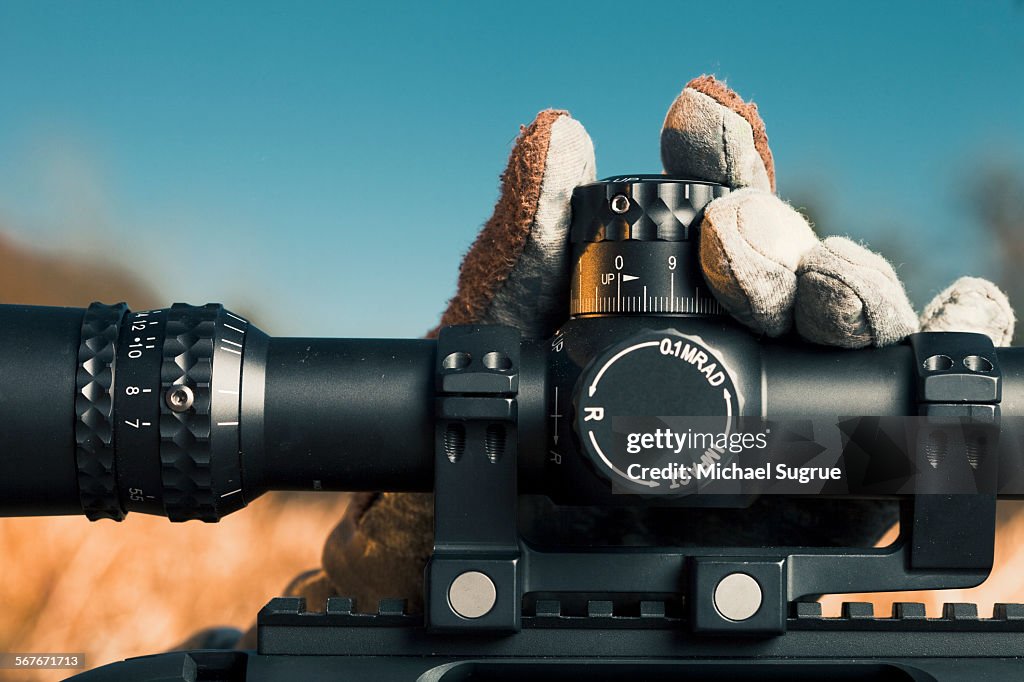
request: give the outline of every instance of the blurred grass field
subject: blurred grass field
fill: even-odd
[[[268,494],[217,524],[194,522],[174,525],[164,518],[131,513],[124,522],[101,521],[94,524],[82,517],[0,519],[0,652],[83,652],[89,668],[125,658],[155,653],[171,648],[200,628],[225,624],[245,630],[254,622],[256,613],[271,597],[281,594],[294,575],[319,565],[324,539],[343,513],[348,497],[342,494]],[[0,681],[9,682],[62,680],[75,670],[0,670]]]
[[[0,519],[0,602],[4,607],[0,621],[0,652],[85,652],[89,668],[125,658],[164,651],[204,626],[221,625],[249,628],[258,610],[300,571],[317,566],[323,541],[344,510],[347,496],[270,494],[217,524],[171,524],[165,519],[133,513],[121,524],[110,522],[91,523],[83,517]],[[1024,601],[1020,572],[1024,566],[1024,502],[1000,502],[995,571],[984,585],[970,590],[825,596],[823,600],[825,615],[838,615],[841,601],[870,601],[880,617],[888,614],[894,601],[922,601],[932,617],[940,616],[943,602],[978,602],[980,615],[987,618],[994,602]],[[69,671],[0,671],[2,682],[49,682],[65,678]]]

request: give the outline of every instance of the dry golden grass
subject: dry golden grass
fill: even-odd
[[[89,523],[83,517],[0,519],[0,605],[0,651],[43,652],[84,651],[91,667],[133,656],[157,652],[173,646],[198,629],[212,625],[229,625],[246,629],[258,610],[299,572],[318,566],[321,545],[348,502],[344,495],[297,496],[268,495],[218,524],[171,524],[165,519],[134,514],[121,524],[110,522]],[[887,615],[893,601],[924,601],[930,616],[939,616],[943,602],[976,601],[983,616],[989,615],[993,602],[1024,601],[1021,572],[1024,562],[1024,502],[1000,502],[995,571],[984,585],[970,590],[826,596],[823,600],[826,615],[838,615],[841,601],[870,601],[879,615]],[[0,671],[3,682],[63,680],[66,671]]]
[[[162,518],[131,513],[123,523],[107,521],[92,523],[81,517],[0,519],[0,652],[85,652],[89,667],[169,649],[203,626],[221,625],[249,628],[258,610],[300,572],[319,566],[323,541],[341,515],[348,500],[346,495],[325,493],[312,500],[306,495],[267,495],[215,525],[196,522],[175,525]],[[0,681],[9,682],[61,680],[68,671],[0,671]]]

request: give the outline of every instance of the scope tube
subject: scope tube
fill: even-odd
[[[433,484],[436,348],[433,340],[271,338],[217,305],[195,307],[178,305],[166,310],[131,313],[122,306],[95,306],[88,309],[0,305],[0,515],[53,515],[85,513],[91,518],[121,518],[130,511],[167,515],[171,520],[216,520],[270,490],[316,490],[429,491]],[[760,344],[761,393],[767,417],[842,415],[900,416],[915,413],[914,358],[908,345],[862,351]],[[552,482],[543,469],[556,411],[548,409],[547,370],[553,360],[538,342],[523,344],[518,405],[521,487],[525,492],[549,492]],[[1024,414],[1024,348],[997,349],[1002,376],[1001,418],[1007,434],[1019,440]],[[576,448],[570,436],[561,443]]]
[[[916,407],[913,355],[909,346],[901,345],[862,351],[856,351],[803,344],[798,353],[778,344],[763,344],[762,349],[762,414],[769,418],[824,416],[890,416],[913,415]]]
[[[84,309],[2,305],[0,309],[0,515],[10,516],[82,514],[75,461],[75,398],[79,343],[84,313]]]
[[[131,314],[124,306],[94,306],[89,309],[0,305],[0,516],[86,514],[91,518],[121,518],[129,511],[166,515],[173,520],[197,518],[213,522],[269,490],[431,490],[433,479],[433,408],[436,341],[424,339],[398,340],[271,338],[218,305],[175,307]]]
[[[241,432],[243,473],[247,494],[254,497],[268,490],[430,491],[433,478],[435,340],[269,338],[250,338],[243,367]]]

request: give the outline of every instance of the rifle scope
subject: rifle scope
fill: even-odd
[[[738,418],[766,420],[823,416],[920,416],[1007,425],[1024,414],[1024,349],[994,347],[978,334],[919,334],[900,346],[860,351],[823,348],[793,340],[760,340],[725,314],[705,285],[698,260],[700,210],[727,189],[717,185],[658,176],[614,177],[578,188],[573,195],[572,264],[568,320],[551,340],[523,339],[510,328],[485,325],[444,329],[437,340],[273,338],[217,303],[134,312],[124,304],[69,308],[0,305],[0,515],[86,514],[90,519],[121,519],[131,510],[175,519],[216,521],[269,490],[428,491],[434,483],[435,439],[441,439],[452,462],[461,456],[467,428],[486,428],[487,457],[496,462],[505,448],[517,447],[520,489],[573,501],[606,500],[612,483],[639,498],[662,484],[626,475],[640,447],[683,456],[682,471],[708,458],[729,460],[728,448],[671,446],[690,420],[727,421]],[[969,467],[978,470],[978,442],[970,441],[975,456]]]

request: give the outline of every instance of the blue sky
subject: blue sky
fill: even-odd
[[[899,244],[914,253],[912,295],[919,304],[958,274],[993,275],[990,254],[964,204],[964,180],[986,158],[1024,164],[1024,4],[1015,0],[963,3],[938,2],[492,3],[234,3],[52,2],[4,0],[0,7],[0,222],[23,243],[113,260],[145,276],[167,301],[219,302],[257,312],[257,322],[277,335],[415,336],[433,325],[453,291],[459,260],[495,204],[498,179],[519,126],[544,107],[567,107],[587,127],[596,143],[599,175],[659,171],[658,132],[667,106],[689,78],[710,71],[760,105],[775,154],[781,194],[811,199],[824,208],[821,232],[847,234],[880,246]]]

